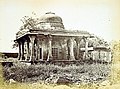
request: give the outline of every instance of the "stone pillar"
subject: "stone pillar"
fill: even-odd
[[[74,40],[75,39],[71,38],[70,37],[68,45],[69,49],[68,52],[69,50],[69,60],[75,60],[74,53]]]
[[[20,46],[21,51],[20,49],[21,53],[20,51],[21,54],[20,59],[21,62],[22,58],[22,54],[23,56],[22,49],[22,42],[20,42],[21,45]]]
[[[24,58],[26,62],[27,59],[27,41],[25,41],[24,44]]]
[[[21,47],[22,45],[22,48],[21,53],[22,51],[21,56],[21,60],[25,60],[24,53],[24,42],[23,40]]]
[[[40,40],[39,38],[37,43],[39,44],[37,44],[38,48],[38,60],[40,60]]]
[[[31,49],[30,57],[30,61],[34,62],[35,60],[34,49],[34,45],[35,37],[34,36],[30,36],[30,41],[31,45],[30,49]]]
[[[49,34],[48,39],[48,54],[47,61],[51,61],[52,59],[52,38]]]
[[[78,38],[74,39],[76,40],[77,50],[76,48],[77,53],[76,51],[76,57],[78,61],[79,57],[80,45],[81,38],[76,37]]]
[[[38,59],[38,40],[35,48],[36,52],[36,56],[35,57],[37,61]]]
[[[88,57],[88,41],[87,36],[85,39],[84,37],[85,45],[85,57],[83,58],[87,59]]]
[[[77,43],[77,48],[76,57],[78,61],[79,57],[79,49],[80,51],[79,46],[81,44]]]
[[[42,59],[41,59],[43,62],[43,39],[42,41],[42,46],[41,44],[42,52]]]
[[[64,38],[60,38],[59,41],[59,42],[61,49],[61,53],[60,54],[62,55],[59,55],[59,59],[63,60],[68,59],[66,57],[66,53],[67,53],[65,49],[67,47],[64,47],[64,45],[66,42],[67,41],[65,37]]]
[[[18,42],[19,49],[18,60],[22,59],[21,58],[21,42]]]
[[[29,46],[29,42],[27,40],[27,60],[30,60],[30,51]]]
[[[38,54],[37,50],[38,51],[37,43],[35,41],[34,46],[34,60],[35,60],[39,59],[36,57],[38,57],[37,53]]]
[[[38,47],[38,60],[43,61],[43,43],[43,39],[38,39],[38,45],[37,43]],[[40,55],[40,49],[41,47],[41,51],[42,51]],[[42,58],[39,57],[41,56]],[[42,54],[42,55],[41,55],[41,54]]]

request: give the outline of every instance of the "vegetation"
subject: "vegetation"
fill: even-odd
[[[113,60],[113,63],[117,64],[115,63],[120,63],[120,40],[118,41],[113,41],[111,44],[112,48],[113,58],[115,58],[115,60]]]
[[[0,57],[2,57],[2,53],[0,51]]]
[[[74,64],[63,66],[65,67],[52,64],[46,64],[32,65],[28,66],[22,63],[23,64],[18,64],[11,67],[6,67],[2,68],[4,69],[3,73],[4,71],[4,76],[6,80],[13,79],[19,82],[33,82],[40,81],[40,80],[44,82],[52,76],[54,76],[54,78],[59,77],[63,77],[68,79],[72,82],[70,83],[77,83],[86,82],[84,83],[98,82],[102,80],[105,80],[107,78],[110,71],[110,64],[101,64],[97,63],[96,65],[96,63],[90,64],[86,63],[78,65]],[[51,81],[48,82],[52,83],[52,78]]]
[[[112,69],[111,74],[111,78],[110,79],[113,84],[117,84],[115,83],[120,84],[120,40],[118,41],[114,41],[111,43],[113,56]],[[120,88],[120,87],[119,86],[119,88]]]

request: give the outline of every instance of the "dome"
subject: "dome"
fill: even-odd
[[[46,15],[41,16],[40,21],[41,22],[62,22],[62,21],[61,17],[60,17],[56,15],[54,14],[56,13],[48,12],[46,13],[44,14]]]
[[[39,20],[40,20],[40,23],[43,29],[44,28],[57,29],[64,29],[64,24],[63,26],[62,18],[56,15],[54,14],[56,13],[48,12],[46,13],[44,14],[46,15],[41,16]]]

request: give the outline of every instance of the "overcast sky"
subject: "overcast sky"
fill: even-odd
[[[19,29],[22,24],[23,23],[19,20],[23,17],[26,16],[32,16],[32,12],[36,13],[38,17],[39,17],[50,11],[56,13],[56,15],[60,16],[63,20],[64,25],[66,29],[81,30],[85,30],[96,35],[100,36],[106,40],[109,41],[114,40],[118,40],[120,37],[120,0],[0,0],[0,51],[14,51],[12,48],[13,40],[15,39],[15,35],[19,30]]]

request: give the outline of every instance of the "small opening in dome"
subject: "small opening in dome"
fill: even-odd
[[[54,14],[56,13],[50,12],[45,13],[48,14]]]

